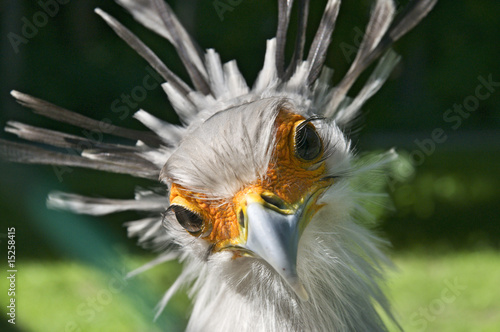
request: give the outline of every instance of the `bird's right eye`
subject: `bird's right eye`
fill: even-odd
[[[200,215],[186,208],[179,205],[171,205],[169,209],[173,211],[179,224],[190,233],[197,233],[201,231],[203,225],[203,221]]]

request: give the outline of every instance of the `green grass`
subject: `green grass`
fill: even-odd
[[[120,269],[105,274],[94,267],[68,262],[25,262],[18,267],[16,291],[17,315],[17,327],[24,331],[159,331],[165,326],[169,332],[182,330],[189,304],[185,295],[175,296],[167,308],[167,312],[154,324],[153,319],[154,306],[167,286],[176,278],[179,266],[174,263],[158,267],[125,283],[121,282]],[[403,328],[407,331],[500,331],[500,253],[486,250],[482,252],[438,254],[407,253],[395,255],[394,260],[400,271],[390,273],[388,291]],[[143,260],[134,260],[127,263],[128,268],[140,265]],[[1,292],[2,308],[7,301],[6,292]],[[3,280],[2,289],[7,289]]]
[[[389,293],[392,299],[393,306],[396,310],[401,324],[405,331],[439,331],[443,332],[478,331],[487,332],[500,331],[500,253],[491,251],[472,252],[472,253],[426,254],[419,254],[411,253],[396,255],[394,259],[399,271],[389,275]]]
[[[164,331],[163,326],[169,331],[181,331],[185,324],[188,301],[186,295],[174,297],[165,314],[157,322],[153,321],[156,305],[166,289],[175,279],[179,266],[175,263],[169,263],[146,274],[130,279],[123,279],[125,272],[143,264],[145,260],[135,261],[105,272],[95,267],[69,262],[34,262],[19,264],[16,283],[17,327],[24,331],[124,331]],[[1,303],[7,303],[6,292],[2,292]],[[1,284],[2,289],[7,289],[7,284]],[[164,271],[171,271],[165,275]]]

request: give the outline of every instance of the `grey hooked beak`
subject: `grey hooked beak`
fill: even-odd
[[[254,194],[247,196],[246,217],[246,226],[247,238],[246,243],[241,245],[245,249],[255,254],[264,260],[279,273],[284,280],[288,283],[301,300],[306,301],[310,298],[298,276],[296,267],[298,246],[301,231],[300,222],[303,209],[302,207],[296,210],[281,210],[272,205],[265,203],[259,195]]]

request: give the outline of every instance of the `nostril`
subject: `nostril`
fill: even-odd
[[[264,201],[268,204],[274,206],[279,209],[282,210],[286,209],[287,207],[282,199],[275,195],[263,193],[261,196]]]
[[[245,226],[245,215],[242,209],[240,209],[239,214],[239,216],[238,221],[241,227],[244,228]]]

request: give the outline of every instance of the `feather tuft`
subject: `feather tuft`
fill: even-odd
[[[95,198],[60,192],[54,192],[48,195],[47,203],[50,208],[69,211],[80,214],[96,215],[104,215],[117,212],[133,210],[138,211],[163,211],[168,204],[167,198],[163,196],[154,194],[145,195],[140,195],[139,199],[129,200],[123,200],[100,198]]]

